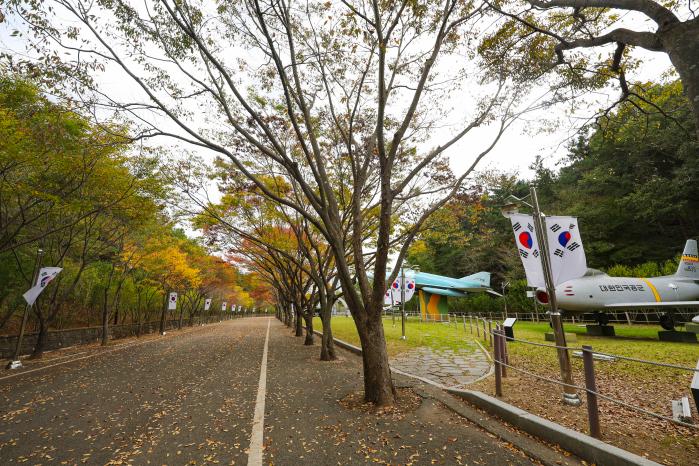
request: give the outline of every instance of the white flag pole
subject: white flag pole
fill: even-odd
[[[540,210],[536,187],[531,185],[530,190],[534,211],[534,220],[537,237],[539,240],[540,256],[550,307],[550,317],[558,354],[560,370],[562,381],[566,384],[563,388],[563,397],[566,404],[576,406],[582,404],[579,396],[572,386],[573,380],[569,354],[567,350],[565,336],[560,313],[557,306],[554,278],[553,278],[549,253],[549,247],[545,220],[545,216]]]
[[[401,317],[402,335],[399,339],[406,340],[406,325],[405,321],[406,317],[405,312],[405,284],[406,286],[405,277],[405,271],[404,266],[401,266]]]
[[[12,359],[5,368],[10,369],[17,369],[22,367],[20,359],[19,360],[22,342],[28,318],[29,312],[33,304],[27,303],[24,313],[17,341],[14,355]],[[32,277],[31,286],[35,287],[44,251],[40,247],[37,252],[37,256]]]

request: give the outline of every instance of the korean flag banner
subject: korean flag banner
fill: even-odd
[[[405,302],[408,302],[414,295],[416,288],[415,279],[411,277],[406,276],[404,280],[399,276],[391,285],[389,289],[392,296],[392,300],[393,304],[399,304],[402,302],[403,294],[401,287],[403,287],[404,291]],[[384,300],[385,304],[390,304],[391,300],[386,294]]]
[[[178,296],[177,292],[169,292],[168,310],[176,310],[177,306],[177,302]]]
[[[546,218],[546,226],[551,267],[554,283],[556,285],[572,279],[581,277],[587,272],[587,264],[578,224],[577,218],[564,216],[552,216]]]
[[[393,297],[392,288],[389,286],[386,291],[384,297],[384,305],[390,306],[394,304]]]
[[[44,289],[63,269],[59,267],[45,267],[40,269],[36,284],[22,295],[30,307],[33,305],[38,297]]]
[[[533,287],[544,287],[545,283],[543,271],[540,258],[540,251],[532,217],[533,216],[521,214],[514,214],[509,216],[511,222],[517,249],[525,270],[528,286]]]
[[[415,279],[412,277],[406,276],[405,279],[404,283],[405,295],[405,301],[408,302],[413,296],[416,290],[416,286]]]

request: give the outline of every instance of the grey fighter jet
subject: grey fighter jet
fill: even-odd
[[[699,308],[699,254],[696,240],[687,240],[677,271],[674,275],[648,278],[611,277],[600,271],[590,268],[584,276],[561,283],[556,288],[557,305],[567,314],[580,314],[594,312],[596,320],[602,325],[608,324],[610,318],[603,312],[619,309],[652,309],[665,310],[660,319],[661,327],[671,331],[675,325],[673,310],[679,308]],[[539,303],[547,305],[549,301],[546,289],[537,289],[535,296]]]

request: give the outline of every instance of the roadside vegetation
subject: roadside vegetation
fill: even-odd
[[[499,212],[509,194],[526,197],[530,183],[537,184],[542,211],[550,215],[569,215],[578,217],[588,265],[614,276],[644,277],[674,274],[686,240],[699,236],[699,225],[694,207],[699,201],[699,183],[686,183],[698,178],[696,159],[699,150],[690,110],[678,83],[665,84],[647,83],[658,109],[649,104],[624,103],[618,109],[608,112],[603,120],[588,128],[589,132],[570,142],[556,169],[548,168],[540,158],[531,167],[534,171],[534,179],[526,179],[518,174],[493,168],[482,172],[476,181],[461,191],[446,205],[432,216],[410,248],[407,259],[410,265],[419,266],[421,271],[459,277],[480,271],[490,271],[492,288],[501,293],[505,284],[505,299],[478,293],[466,299],[449,299],[450,309],[455,312],[465,309],[475,312],[502,312],[507,305],[512,312],[534,312],[534,301],[526,296],[526,282],[519,258],[513,251],[510,224]]]
[[[26,304],[21,295],[31,287],[34,269],[39,266],[61,267],[62,271],[43,293],[32,308],[28,330],[40,334],[32,356],[39,357],[44,350],[49,330],[91,326],[102,326],[102,344],[108,344],[110,325],[137,324],[139,334],[143,322],[177,320],[178,326],[189,325],[204,313],[204,299],[213,298],[214,302],[209,312],[217,314],[223,301],[249,306],[268,304],[270,296],[265,285],[254,275],[247,275],[211,253],[202,243],[187,236],[181,228],[171,206],[179,201],[162,155],[130,140],[125,126],[114,123],[96,124],[80,114],[74,107],[57,103],[47,97],[36,84],[5,74],[0,79],[0,240],[0,334],[17,334]],[[170,292],[179,292],[177,311],[167,312],[165,296]]]

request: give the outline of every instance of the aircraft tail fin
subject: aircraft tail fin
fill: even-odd
[[[460,280],[471,280],[480,282],[487,287],[490,287],[490,273],[488,272],[478,272],[478,273],[467,276],[460,278]]]
[[[683,252],[680,261],[677,271],[675,275],[678,276],[699,280],[699,253],[696,240],[691,239],[687,241]]]

